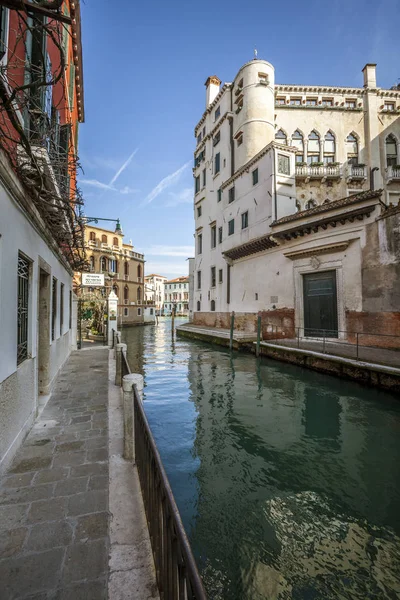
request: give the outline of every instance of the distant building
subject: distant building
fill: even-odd
[[[84,122],[83,71],[80,26],[80,1],[57,3],[57,10],[34,3],[7,3],[16,9],[0,6],[0,304],[0,471],[6,469],[32,425],[61,368],[76,345],[76,307],[73,291],[73,272],[84,267],[83,224],[78,212],[83,200],[76,188],[76,166],[78,151],[78,125]]]
[[[164,276],[156,274],[150,274],[145,277],[145,296],[146,300],[151,301],[155,304],[156,311],[159,316],[162,312],[164,303],[164,285],[168,278]]]
[[[400,335],[400,248],[397,235],[400,225],[400,89],[378,89],[376,81],[376,65],[364,66],[364,88],[343,88],[335,86],[282,85],[275,83],[274,67],[264,60],[253,60],[241,67],[233,82],[223,84],[215,75],[206,81],[206,108],[195,128],[196,144],[194,167],[195,190],[194,203],[195,230],[194,293],[192,299],[193,323],[229,328],[229,314],[235,310],[237,328],[255,330],[255,316],[262,311],[264,334],[272,326],[280,326],[286,336],[303,335],[316,338],[324,332],[333,337],[345,338],[353,332],[371,332]],[[387,336],[380,343],[395,343]]]
[[[179,316],[189,316],[189,277],[181,277],[164,282],[164,315],[170,315],[175,307],[175,314]]]
[[[155,316],[153,303],[144,298],[144,255],[137,252],[132,244],[123,242],[124,235],[118,224],[115,231],[88,225],[85,229],[85,242],[87,259],[92,272],[105,274],[106,289],[102,291],[105,298],[112,288],[118,297],[118,325],[135,325],[144,324],[144,308],[148,305],[152,304],[149,308],[149,316]],[[153,315],[150,315],[150,309],[153,309]]]

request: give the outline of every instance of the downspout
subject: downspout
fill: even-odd
[[[231,155],[231,176],[233,176],[235,172],[235,161],[234,150],[233,129],[233,117],[229,118],[230,129],[230,133]],[[232,114],[233,112],[233,84],[230,91],[231,93],[231,97],[230,108]]]
[[[277,209],[277,197],[276,180],[275,159],[275,150],[274,148],[272,159],[273,162],[272,171],[274,190],[274,210],[275,214],[274,216],[274,220],[278,220]]]
[[[379,171],[379,168],[377,167],[373,167],[375,168],[370,168],[370,190],[374,190],[374,173],[375,171]]]

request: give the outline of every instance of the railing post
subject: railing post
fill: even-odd
[[[299,349],[300,347],[300,329],[298,326],[297,331],[297,345]]]
[[[233,310],[231,314],[230,334],[230,344],[229,346],[231,351],[233,348],[233,335],[234,329],[235,313]]]
[[[116,346],[116,368],[115,385],[120,386],[122,386],[122,375],[123,377],[122,368],[123,370],[122,363],[122,352],[126,353],[127,348],[127,344],[118,343]]]
[[[130,374],[124,376],[122,381],[123,391],[123,409],[124,431],[124,448],[123,455],[124,459],[134,462],[135,458],[134,429],[134,388],[136,388],[139,397],[142,401],[143,385],[143,376],[139,374]]]
[[[359,334],[357,331],[356,336],[356,358],[358,361],[359,357]]]
[[[262,319],[260,311],[258,314],[257,321],[257,340],[256,351],[256,355],[258,358],[260,351],[261,331]]]

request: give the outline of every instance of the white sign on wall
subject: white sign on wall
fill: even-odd
[[[104,287],[104,274],[86,273],[82,273],[82,286],[97,287]]]

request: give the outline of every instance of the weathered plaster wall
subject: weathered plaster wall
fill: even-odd
[[[51,341],[51,327],[48,332],[49,353],[48,378],[49,384],[44,392],[48,392],[60,367],[69,356],[71,341],[71,331],[69,327],[69,293],[72,288],[72,277],[59,258],[27,217],[23,210],[2,182],[3,166],[0,163],[0,357],[0,471],[11,459],[36,413],[38,396],[37,371],[38,341],[38,311],[40,266],[46,266],[51,277],[57,277],[57,314],[55,322],[55,339]],[[29,288],[28,329],[28,358],[17,367],[17,311],[18,305],[17,268],[19,251],[31,262]],[[64,283],[64,317],[60,331],[60,283]]]

